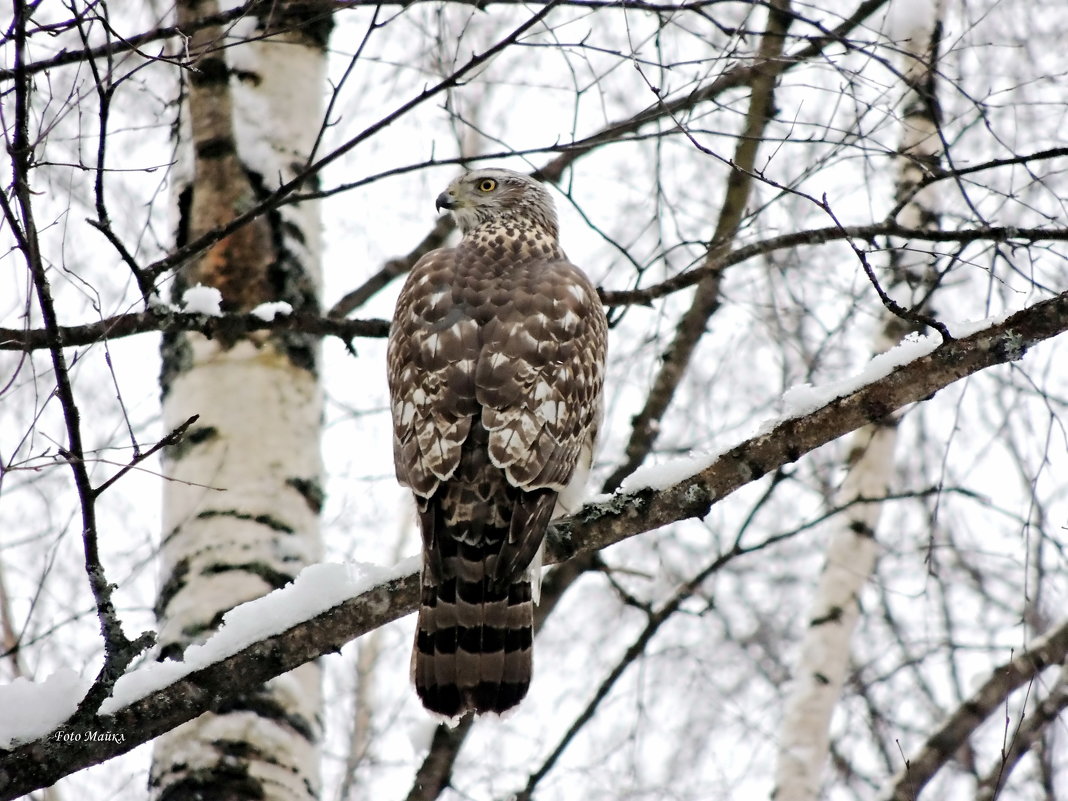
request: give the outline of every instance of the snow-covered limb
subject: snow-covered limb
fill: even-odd
[[[806,453],[872,421],[880,420],[906,405],[923,400],[960,379],[994,365],[1019,359],[1032,344],[1068,331],[1068,291],[1007,317],[1004,321],[946,343],[841,396],[831,398],[806,416],[783,418],[778,424],[762,426],[761,433],[726,451],[702,471],[665,489],[646,488],[588,505],[574,516],[555,523],[562,538],[553,544],[552,556],[558,559],[581,551],[598,549],[631,536],[683,519],[705,516],[712,504],[740,487],[800,458]]]
[[[113,693],[100,708],[100,718],[119,716],[125,708],[198,672],[222,661],[255,644],[314,618],[327,610],[394,580],[407,578],[418,569],[418,558],[409,558],[390,568],[361,564],[316,564],[305,568],[292,584],[234,608],[224,614],[221,628],[205,642],[187,648],[181,661],[150,662],[123,675],[115,684]],[[35,739],[51,732],[66,721],[89,686],[87,681],[65,668],[40,684],[20,679],[8,685],[0,685],[0,708],[5,711],[0,720],[0,748],[10,748],[18,742]]]
[[[58,327],[64,346],[85,345],[145,333],[199,332],[209,337],[221,335],[232,336],[247,334],[255,331],[296,332],[321,336],[335,336],[347,342],[356,337],[384,338],[388,333],[389,322],[381,319],[338,319],[306,312],[277,316],[269,320],[260,314],[248,313],[232,313],[213,318],[189,312],[176,312],[169,308],[155,305],[147,311],[120,314],[90,323]],[[51,340],[47,329],[0,329],[0,350],[32,351],[48,348]]]
[[[414,610],[418,597],[418,584],[414,571],[368,588],[361,594],[282,631],[250,643],[232,655],[209,662],[164,687],[156,689],[107,715],[98,714],[77,730],[62,728],[6,752],[0,749],[0,799],[14,799],[37,788],[48,786],[63,776],[122,754],[213,708],[242,690],[247,690],[329,652],[336,652],[349,640]],[[210,639],[202,648],[225,654],[228,638],[233,644],[250,630],[242,623],[228,634],[220,631],[218,648]],[[243,606],[254,608],[257,602],[275,604],[288,588]],[[239,620],[251,616],[235,609]],[[133,696],[140,694],[133,688],[129,688]]]
[[[775,427],[732,448],[699,473],[663,490],[645,489],[590,505],[553,525],[546,563],[555,563],[682,519],[705,516],[712,504],[742,486],[867,423],[908,404],[920,401],[958,380],[990,366],[1020,358],[1029,346],[1068,330],[1068,296],[1068,291],[1028,308],[991,327],[947,343],[846,396],[835,399],[805,417],[786,419]],[[412,611],[417,603],[417,580],[413,573],[367,589],[362,594],[282,632],[253,643],[234,655],[208,665],[106,716],[97,715],[85,726],[123,735],[122,739],[57,738],[54,732],[0,755],[0,801],[10,800],[90,765],[106,761],[210,709],[232,696],[326,653],[336,651],[349,640]],[[1068,631],[1064,631],[1058,647],[1068,648]]]

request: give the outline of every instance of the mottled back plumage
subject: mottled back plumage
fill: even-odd
[[[465,174],[437,198],[437,206],[450,209],[464,236],[457,247],[431,251],[415,265],[400,294],[389,337],[388,369],[397,477],[416,497],[424,548],[421,602],[413,660],[413,679],[426,708],[451,717],[467,711],[502,712],[522,700],[530,683],[533,606],[530,567],[562,492],[574,481],[584,483],[599,422],[607,332],[604,310],[589,279],[569,262],[559,246],[556,217],[550,194],[537,181],[507,170],[487,169]]]

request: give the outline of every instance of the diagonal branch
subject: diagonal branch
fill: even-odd
[[[443,246],[448,236],[456,228],[451,215],[442,215],[432,229],[414,249],[406,256],[390,259],[374,274],[354,290],[348,293],[333,305],[327,316],[334,319],[344,318],[362,305],[396,278],[406,274],[422,256],[437,248]]]
[[[992,670],[990,676],[976,692],[952,713],[949,717],[906,762],[880,798],[884,801],[912,801],[917,798],[936,772],[947,763],[982,723],[1002,705],[1011,693],[1032,681],[1047,667],[1063,663],[1068,655],[1068,620],[1066,620],[1009,662]]]
[[[745,485],[796,460],[812,450],[908,404],[923,401],[942,388],[986,368],[1021,358],[1030,346],[1068,330],[1068,296],[1068,292],[1033,305],[988,328],[950,341],[803,416],[790,418],[732,448],[693,476],[663,489],[646,488],[586,506],[579,513],[552,526],[547,563],[557,563],[676,521],[706,516],[712,504]],[[0,754],[0,801],[13,799],[85,767],[105,761],[225,702],[228,698],[342,646],[346,642],[414,610],[418,600],[418,579],[415,573],[375,587],[311,619],[255,643],[228,658],[197,671],[117,711],[113,716],[97,715],[77,722],[87,728],[124,733],[122,738],[59,741],[48,735]],[[1046,639],[1042,649],[1029,652],[1032,657],[1055,658],[1053,639]],[[1068,622],[1054,643],[1062,651],[1068,648]]]
[[[642,655],[657,632],[681,607],[683,603],[697,593],[708,578],[740,556],[762,550],[781,538],[773,537],[754,546],[742,548],[737,540],[732,549],[716,557],[679,588],[671,598],[657,609],[649,613],[645,627],[626,650],[610,673],[605,677],[584,709],[576,718],[538,769],[531,773],[524,788],[514,796],[515,801],[531,801],[536,786],[549,772],[577,734],[593,717],[600,705],[631,664]]]
[[[1061,671],[1048,694],[1030,711],[1018,723],[1007,746],[1003,747],[1001,757],[986,776],[981,779],[975,798],[976,801],[995,801],[1010,775],[1021,759],[1039,744],[1052,723],[1068,708],[1068,666],[1062,666]]]
[[[436,729],[426,756],[416,772],[411,789],[406,797],[406,801],[435,801],[449,785],[455,761],[463,744],[474,725],[475,719],[473,715],[466,715],[457,725],[439,724]]]
[[[731,90],[751,86],[760,74],[771,76],[776,79],[784,73],[821,55],[830,44],[844,42],[846,37],[889,1],[887,0],[864,0],[837,26],[824,36],[811,39],[806,45],[770,63],[759,59],[749,65],[732,68],[711,82],[681,96],[670,100],[657,102],[630,118],[609,125],[592,135],[571,144],[566,151],[535,173],[533,177],[554,182],[559,181],[565,170],[580,157],[604,144],[608,144],[637,131],[654,122],[678,116]],[[781,4],[777,2],[767,4],[777,8]]]
[[[203,28],[231,23],[250,13],[252,8],[263,3],[263,0],[249,0],[240,6],[217,14],[202,17],[191,24],[183,26],[176,25],[162,26],[149,31],[123,38],[115,34],[115,38],[97,46],[85,46],[81,49],[62,50],[52,57],[28,63],[24,67],[24,73],[30,75],[51,70],[58,67],[135,51],[149,59],[157,58],[140,53],[140,48],[147,44],[193,33]],[[0,83],[11,80],[16,77],[15,69],[0,69]]]
[[[93,496],[97,497],[130,471],[138,465],[162,449],[176,445],[183,439],[190,426],[199,419],[199,415],[193,415],[184,422],[158,441],[146,451],[136,453],[132,459],[114,474],[98,486],[93,489]]]

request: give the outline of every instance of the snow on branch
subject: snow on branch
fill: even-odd
[[[288,314],[276,307],[272,311],[279,313],[268,320],[268,309],[258,308],[247,314],[226,314],[218,317],[205,315],[192,310],[177,312],[165,307],[154,307],[144,312],[121,314],[91,323],[57,327],[63,346],[81,346],[143,333],[160,332],[198,331],[208,337],[242,335],[256,330],[292,331],[325,336],[335,336],[347,342],[356,337],[383,338],[388,334],[389,321],[379,319],[357,320],[334,319],[306,313]],[[52,343],[47,329],[0,329],[0,350],[16,350],[29,351],[49,348]]]
[[[235,693],[253,687],[326,653],[338,651],[346,642],[414,610],[418,600],[418,583],[413,564],[405,562],[397,567],[398,576],[376,569],[353,575],[342,565],[318,565],[305,569],[294,584],[231,610],[220,633],[189,651],[189,662],[161,662],[130,672],[117,682],[115,695],[98,714],[75,729],[61,726],[9,751],[0,750],[0,799],[14,799],[36,788],[48,786],[61,777],[126,752],[215,707]],[[70,693],[78,686],[62,675],[57,680],[56,691]],[[30,690],[22,683],[7,692],[29,697]],[[5,706],[17,698],[0,696]]]
[[[400,565],[394,573],[375,568],[353,577],[338,566],[316,566],[299,583],[234,610],[230,626],[204,644],[184,667],[153,666],[124,676],[116,686],[116,698],[101,712],[81,724],[79,732],[62,726],[8,751],[0,750],[0,800],[13,799],[85,767],[108,760],[218,706],[234,694],[252,688],[321,655],[339,650],[348,641],[414,610],[418,599],[418,582],[413,565]],[[683,519],[705,517],[713,503],[820,446],[908,404],[924,400],[942,388],[986,368],[1021,358],[1030,346],[1068,330],[1068,296],[1066,292],[1021,311],[992,326],[948,342],[803,415],[788,417],[727,451],[697,473],[662,489],[648,487],[587,505],[574,516],[557,521],[549,533],[547,563],[556,563]],[[1068,626],[1058,629],[1060,639],[1045,639],[1029,653],[1031,661],[1051,658],[1041,647],[1068,649]],[[284,614],[288,616],[258,630],[252,621]],[[319,594],[308,587],[322,583],[332,588]],[[912,762],[910,782],[916,779],[917,762]],[[334,578],[321,583],[320,569]],[[269,604],[269,616],[255,604]]]

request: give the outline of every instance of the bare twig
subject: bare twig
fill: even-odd
[[[871,242],[880,237],[904,238],[916,241],[969,243],[984,242],[1032,243],[1039,241],[1068,241],[1068,227],[1022,228],[997,226],[950,230],[907,227],[889,219],[883,222],[860,226],[833,226],[784,234],[741,246],[723,255],[714,262],[706,262],[698,268],[681,273],[660,283],[633,290],[600,290],[601,298],[607,306],[645,304],[696,284],[710,271],[725,268],[753,258],[786,249],[820,245],[828,242],[854,239]]]
[[[691,305],[681,318],[642,408],[632,419],[632,432],[625,448],[625,459],[606,481],[606,488],[613,490],[644,461],[656,443],[660,420],[666,412],[687,370],[698,343],[707,329],[708,319],[719,307],[722,269],[712,269],[729,250],[743,220],[751,188],[756,156],[767,125],[774,115],[774,96],[776,80],[782,69],[778,64],[783,52],[786,34],[792,19],[789,0],[772,0],[768,6],[768,20],[760,43],[750,86],[750,97],[743,130],[739,135],[717,222],[706,251],[704,274],[698,283]]]
[[[170,447],[179,443],[185,435],[190,426],[199,419],[199,415],[193,415],[147,450],[136,454],[133,459],[100,485],[92,490],[94,497],[98,496],[131,470],[163,448]]]
[[[116,90],[124,79],[114,81],[109,62],[106,77],[101,75],[95,59],[89,59],[88,64],[94,79],[93,83],[97,93],[99,106],[98,117],[98,142],[95,167],[94,196],[97,219],[88,221],[90,225],[100,230],[116,250],[133,275],[146,304],[154,291],[153,283],[148,279],[122,241],[113,230],[105,201],[104,177],[106,172],[106,151],[108,139],[108,126],[112,101]],[[88,33],[80,16],[76,16],[78,32],[84,46],[88,49]],[[129,75],[140,69],[136,67]]]
[[[151,633],[142,634],[136,641],[130,641],[124,633],[112,600],[112,585],[107,581],[100,557],[97,538],[94,494],[84,459],[79,410],[74,397],[61,334],[47,274],[40,254],[29,177],[32,161],[32,147],[29,137],[29,111],[30,82],[24,68],[26,26],[31,12],[24,0],[17,0],[15,6],[15,129],[11,150],[18,215],[1,192],[0,202],[31,274],[45,328],[56,382],[56,394],[62,408],[67,434],[67,445],[61,452],[71,468],[80,503],[85,568],[94,600],[105,649],[104,662],[91,688],[79,705],[75,715],[78,719],[91,715],[110,692],[114,682],[136,656],[154,641]]]
[[[940,768],[950,759],[975,731],[1005,700],[1014,691],[1035,680],[1040,673],[1050,666],[1063,663],[1068,653],[1068,619],[1013,659],[991,671],[990,676],[976,692],[956,709],[940,727],[910,756],[906,757],[904,767],[900,769],[881,798],[885,801],[913,801]]]
[[[1043,735],[1049,727],[1068,707],[1068,667],[1062,667],[1061,671],[1048,694],[1029,712],[1020,720],[1000,758],[988,773],[980,780],[978,790],[975,797],[976,801],[994,801],[1010,775],[1021,759],[1040,743]]]
[[[948,179],[956,180],[972,174],[1008,166],[1020,165],[1068,156],[1068,147],[1058,147],[1006,158],[993,159],[966,167],[943,168],[939,167],[931,168],[930,174],[925,177],[901,196],[887,215],[887,219],[894,219],[906,205],[910,203],[915,195],[932,184]]]
[[[31,75],[47,71],[58,67],[103,58],[108,58],[122,53],[135,52],[149,60],[163,60],[163,55],[151,56],[142,52],[141,48],[145,45],[191,34],[204,28],[231,23],[249,14],[253,8],[263,4],[264,0],[249,0],[238,7],[213,15],[207,15],[190,24],[163,26],[138,34],[122,38],[109,28],[112,37],[102,45],[90,46],[83,42],[83,49],[63,50],[49,58],[27,63],[24,68],[24,74]],[[0,69],[0,83],[16,79],[16,71],[12,69]]]
[[[859,248],[850,237],[844,237],[861,264],[863,270],[885,308],[895,316],[921,326],[928,326],[938,331],[945,342],[953,338],[946,325],[928,314],[917,309],[907,309],[903,307],[893,299],[889,295],[881,285],[870,264],[864,251]],[[838,228],[845,230],[828,201],[825,193],[817,205],[830,217]]]
[[[309,150],[305,163],[305,167],[310,166],[314,161],[324,135],[330,126],[336,124],[332,121],[335,107],[341,95],[340,91],[350,77],[373,33],[385,24],[378,21],[379,15],[382,9],[382,5],[375,5],[374,10],[363,37],[352,55],[346,68],[341,77],[336,84],[332,82],[332,89],[330,99],[325,110],[314,142]]]

